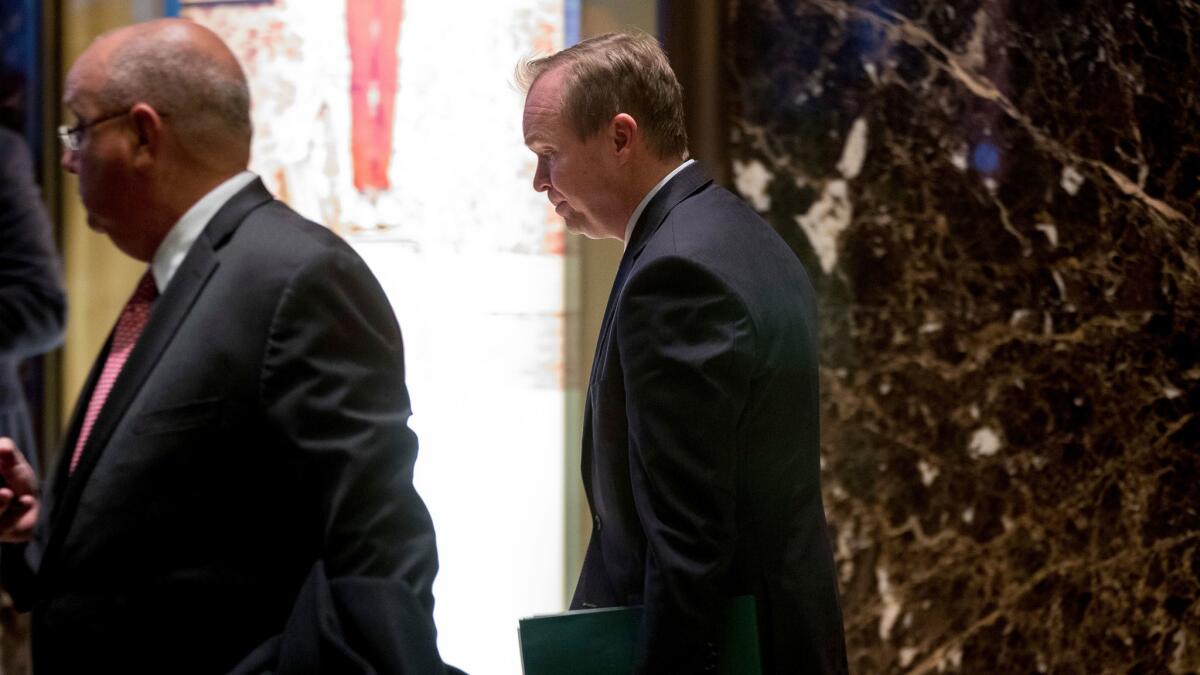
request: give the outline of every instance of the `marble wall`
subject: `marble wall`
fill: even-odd
[[[837,553],[852,671],[856,673],[1195,673],[1200,667],[1200,174],[1200,5],[1190,0],[1025,2],[1005,0],[880,2],[728,0],[727,89],[734,102],[731,154],[736,187],[791,243],[814,277],[822,299],[825,496]]]

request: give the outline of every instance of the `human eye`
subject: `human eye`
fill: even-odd
[[[83,122],[76,120],[73,126],[66,129],[66,133],[70,138],[70,144],[77,148],[82,141],[86,126]]]

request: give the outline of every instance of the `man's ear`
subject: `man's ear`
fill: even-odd
[[[621,163],[627,160],[631,155],[633,147],[637,141],[639,132],[636,120],[627,113],[618,113],[610,123],[610,135],[615,153]]]
[[[129,114],[135,135],[134,160],[135,164],[146,162],[151,162],[159,155],[164,137],[163,118],[153,107],[143,102],[134,105],[131,109]]]

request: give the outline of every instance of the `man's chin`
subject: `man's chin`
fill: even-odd
[[[566,229],[569,233],[586,237],[592,239],[596,239],[600,238],[596,233],[590,222],[576,213],[573,212],[564,217],[564,224]]]

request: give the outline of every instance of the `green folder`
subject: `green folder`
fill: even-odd
[[[581,610],[520,619],[519,634],[524,675],[632,675],[636,645],[643,612],[640,606]],[[730,600],[726,613],[719,653],[720,662],[717,673],[724,675],[761,675],[761,664],[754,597],[740,596]]]

